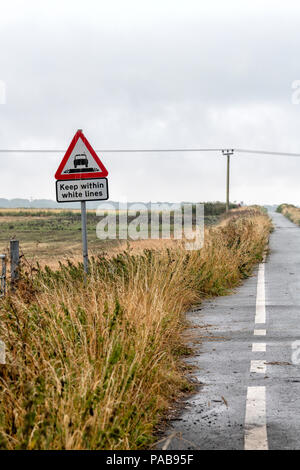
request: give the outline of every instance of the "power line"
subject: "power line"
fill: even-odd
[[[260,154],[274,156],[272,155],[279,156],[285,156],[296,157],[300,157],[300,153],[279,152],[271,151],[256,150],[240,149],[235,149],[235,152],[245,153],[256,154]]]
[[[161,149],[96,149],[96,152],[103,153],[162,153],[193,152],[222,152],[227,150],[223,148],[163,148]],[[230,149],[236,152],[241,153],[257,154],[261,155],[278,156],[300,157],[300,153],[283,152],[271,151],[260,150],[246,149]],[[56,153],[64,153],[67,151],[64,149],[0,149],[0,153]]]
[[[101,153],[138,153],[173,152],[202,152],[217,151],[221,151],[221,148],[216,149],[212,148],[195,148],[181,149],[177,148],[173,149],[170,148],[166,149],[97,149],[94,151]],[[67,150],[57,149],[0,149],[0,153],[65,153]]]

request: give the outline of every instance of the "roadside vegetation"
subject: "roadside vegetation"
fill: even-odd
[[[276,211],[283,214],[286,217],[294,223],[300,226],[300,208],[297,207],[291,204],[282,204],[277,207]]]
[[[76,262],[81,256],[81,216],[80,209],[35,209],[31,208],[17,209],[0,208],[0,253],[8,253],[10,239],[15,238],[19,240],[25,257],[30,262],[38,262],[42,265],[48,264],[52,267],[57,267],[60,260],[71,259]],[[101,240],[97,238],[95,229],[102,216],[96,216],[96,210],[87,210],[87,227],[89,248],[90,252],[96,254],[104,250],[114,251],[121,247],[126,249],[126,240]],[[217,224],[225,210],[225,204],[221,202],[204,202],[205,224],[210,225]],[[136,216],[132,214],[129,217],[129,223]],[[149,243],[150,248],[154,247],[155,243]],[[118,213],[117,215],[117,226],[119,226]],[[231,203],[231,209],[237,206]]]
[[[65,262],[57,269],[24,266],[18,289],[0,302],[0,338],[5,342],[7,350],[7,363],[0,372],[0,449],[141,449],[149,447],[154,440],[155,427],[175,397],[192,389],[181,358],[188,350],[181,336],[186,325],[183,313],[200,304],[207,297],[227,294],[252,272],[253,266],[262,259],[271,227],[269,217],[257,208],[235,209],[218,225],[206,227],[204,247],[198,251],[186,251],[178,241],[173,241],[172,249],[161,240],[159,249],[147,249],[139,253],[130,247],[112,256],[103,252],[92,258],[88,280],[84,283],[82,263]]]

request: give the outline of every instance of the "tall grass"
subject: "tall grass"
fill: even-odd
[[[184,369],[180,357],[186,349],[181,334],[185,325],[183,313],[200,302],[205,297],[224,294],[250,274],[254,264],[260,260],[267,241],[270,227],[269,219],[257,210],[249,214],[239,215],[227,220],[219,227],[207,229],[204,247],[199,251],[186,252],[181,246],[165,250],[145,250],[143,254],[136,254],[126,251],[111,257],[102,254],[91,260],[91,273],[86,285],[83,280],[82,265],[69,262],[54,271],[49,268],[39,269],[34,273],[24,273],[17,292],[9,296],[1,303],[0,318],[0,336],[7,346],[7,365],[2,367],[0,381],[0,449],[138,449],[148,447],[153,441],[153,432],[156,424],[174,396],[192,387],[184,376]]]
[[[294,223],[298,225],[300,225],[300,208],[290,204],[281,204],[281,205],[277,207],[276,211],[283,214],[286,217]]]

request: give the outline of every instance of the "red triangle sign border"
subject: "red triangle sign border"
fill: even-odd
[[[107,170],[86,138],[83,133],[82,130],[78,130],[72,140],[55,174],[55,178],[58,180],[71,180],[78,179],[103,178],[108,176],[108,172]],[[78,173],[68,174],[62,174],[63,171],[71,155],[73,150],[79,139],[81,139],[86,147],[98,166],[102,170],[95,172],[88,172],[82,173],[79,169]]]

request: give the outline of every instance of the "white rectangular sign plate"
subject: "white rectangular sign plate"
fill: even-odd
[[[56,198],[58,203],[66,202],[106,200],[108,199],[108,183],[107,178],[95,178],[91,179],[61,180],[56,181]]]

